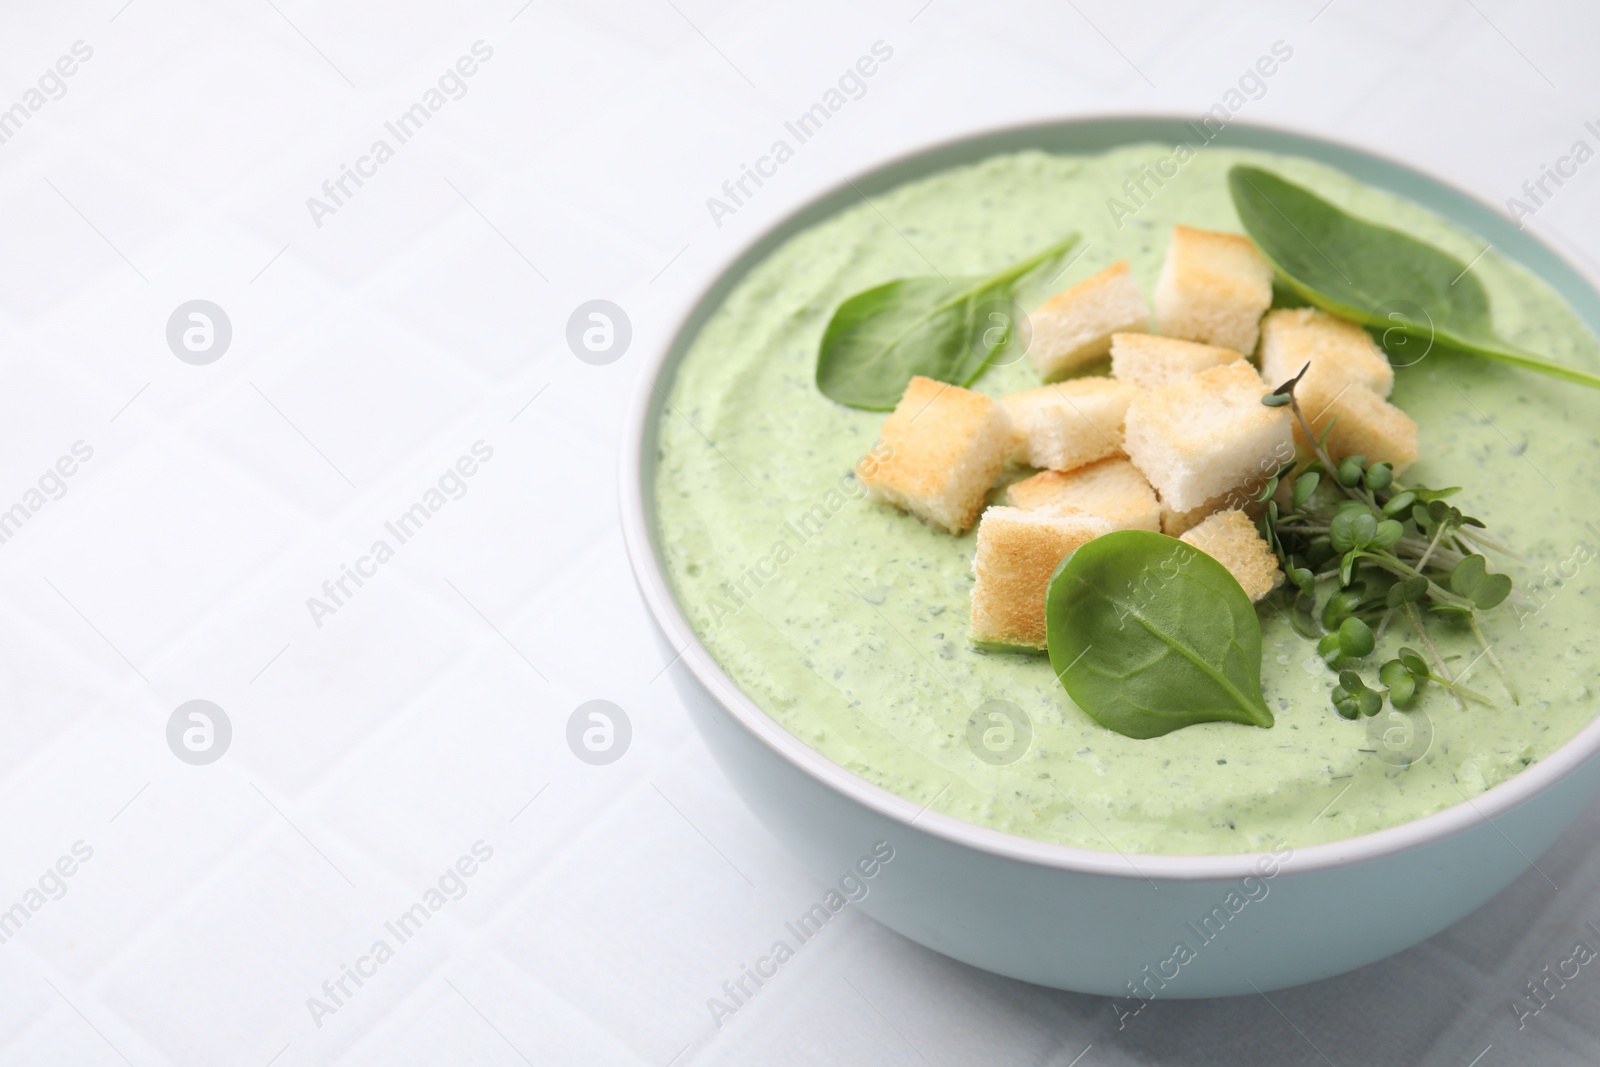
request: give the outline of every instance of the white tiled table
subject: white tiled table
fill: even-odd
[[[0,510],[81,440],[94,454],[0,549],[0,909],[21,901],[62,855],[93,850],[0,948],[0,1059],[15,1064],[1015,1063],[1066,1064],[1593,1063],[1600,981],[1588,968],[1519,1033],[1510,1006],[1528,977],[1600,937],[1599,808],[1499,900],[1427,944],[1357,974],[1261,999],[1157,1004],[1121,1033],[1107,1001],[1031,988],[949,962],[847,912],[720,1030],[704,1005],[820,889],[745,810],[707,758],[668,686],[628,573],[615,520],[615,441],[636,370],[695,289],[742,240],[837,177],[934,138],[1035,118],[1111,110],[1202,111],[1277,39],[1295,54],[1244,115],[1386,149],[1502,202],[1600,119],[1593,53],[1600,13],[1579,4],[1303,2],[1276,5],[831,3],[757,9],[720,0],[312,4],[299,0],[91,0],[8,9],[0,18],[0,109],[15,103],[78,40],[94,54],[0,146]],[[705,204],[878,40],[894,52],[855,100],[718,227]],[[306,205],[479,40],[493,57],[319,227]],[[494,453],[424,527],[317,626],[306,606],[479,441]],[[563,341],[568,314],[593,297],[620,303],[635,327],[630,353],[608,367],[580,363]],[[222,306],[234,327],[231,348],[207,367],[180,363],[164,340],[172,309],[197,296]],[[567,715],[595,697],[626,708],[635,736],[620,762],[586,766],[564,744]],[[1600,162],[1540,211],[1533,225],[1595,263]],[[217,763],[190,767],[166,746],[168,715],[195,697],[224,708],[234,740]],[[404,944],[385,930],[480,841],[494,852]],[[306,1006],[382,937],[397,948],[317,1019]]]

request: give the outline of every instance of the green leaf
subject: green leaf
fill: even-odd
[[[1305,595],[1313,593],[1315,586],[1315,575],[1309,568],[1299,567],[1291,567],[1287,573],[1288,580]]]
[[[1399,651],[1399,660],[1415,678],[1422,679],[1427,678],[1431,672],[1429,665],[1421,654],[1408,646],[1403,646]]]
[[[1357,718],[1360,713],[1359,705],[1357,699],[1336,688],[1333,692],[1333,702],[1337,711],[1343,718],[1352,720]]]
[[[1373,689],[1367,689],[1356,695],[1357,704],[1360,714],[1365,717],[1374,717],[1382,707],[1382,695]]]
[[[1273,520],[1268,514],[1264,513],[1256,521],[1256,528],[1262,539],[1271,543],[1275,543],[1276,537]]]
[[[1388,688],[1390,701],[1397,707],[1404,707],[1412,702],[1416,694],[1417,680],[1400,659],[1392,659],[1382,665],[1379,672],[1380,682]]]
[[[1355,611],[1360,605],[1365,592],[1365,584],[1358,583],[1347,588],[1341,589],[1331,594],[1323,609],[1321,620],[1324,627],[1329,630],[1337,630],[1345,617]]]
[[[1329,533],[1331,543],[1335,549],[1343,552],[1367,547],[1376,535],[1379,521],[1365,505],[1353,502],[1356,506],[1342,510],[1331,519]]]
[[[1000,352],[1017,342],[1018,325],[989,305],[1010,302],[1015,283],[1038,267],[1057,258],[1078,240],[1074,235],[1028,259],[985,278],[912,277],[881,284],[847,298],[836,309],[824,333],[818,353],[816,380],[820,392],[843,405],[872,410],[890,410],[896,405],[912,377],[920,375],[959,386],[971,384]]]
[[[1275,723],[1260,689],[1262,634],[1255,608],[1232,575],[1217,561],[1179,540],[1152,531],[1117,531],[1091,540],[1066,558],[1051,579],[1046,602],[1047,645],[1052,666],[1073,702],[1102,725],[1132,738],[1150,738],[1195,724],[1222,720],[1269,728]]]
[[[1366,326],[1429,342],[1600,389],[1600,377],[1538,356],[1499,337],[1494,331],[1487,294],[1467,263],[1401,232],[1353,216],[1304,188],[1258,167],[1234,166],[1229,173],[1230,192],[1243,227],[1291,288],[1318,307]]]
[[[1476,585],[1470,597],[1477,608],[1486,610],[1497,606],[1508,597],[1512,589],[1512,582],[1509,576],[1502,574],[1486,574],[1482,580]]]
[[[1376,524],[1375,531],[1371,540],[1371,547],[1381,550],[1386,550],[1392,547],[1401,540],[1404,535],[1404,528],[1401,522],[1391,519],[1386,519]]]
[[[1302,474],[1295,480],[1292,493],[1292,502],[1295,509],[1303,507],[1315,491],[1320,482],[1320,474],[1314,470]]]
[[[1352,658],[1361,658],[1370,654],[1375,646],[1375,635],[1369,626],[1359,618],[1351,616],[1343,619],[1338,632],[1340,648],[1344,656]]]
[[[1292,398],[1294,389],[1310,368],[1310,363],[1308,360],[1293,377],[1276,387],[1270,395],[1287,397]]]
[[[1471,598],[1473,592],[1486,577],[1486,559],[1482,555],[1472,554],[1462,559],[1452,571],[1449,579],[1451,590],[1459,595]]]
[[[1396,495],[1384,504],[1382,509],[1385,516],[1389,518],[1396,518],[1408,512],[1418,499],[1415,493],[1410,491],[1405,491]]]

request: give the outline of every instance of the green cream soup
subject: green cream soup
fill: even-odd
[[[962,820],[1045,841],[1133,853],[1227,853],[1325,842],[1394,826],[1469,799],[1549,755],[1595,715],[1600,612],[1592,579],[1600,543],[1600,467],[1595,453],[1600,393],[1472,358],[1433,353],[1398,374],[1392,399],[1420,423],[1422,459],[1406,476],[1415,483],[1464,486],[1456,500],[1523,558],[1490,560],[1513,577],[1524,601],[1484,613],[1485,630],[1521,701],[1514,701],[1473,642],[1444,623],[1431,629],[1467,684],[1497,701],[1464,709],[1433,685],[1412,711],[1347,722],[1329,703],[1333,675],[1275,607],[1262,605],[1262,687],[1277,724],[1269,729],[1215,722],[1140,741],[1104,729],[1071,703],[1043,656],[978,651],[967,641],[974,533],[953,537],[862,495],[850,472],[875,441],[884,414],[844,408],[818,393],[813,377],[819,339],[833,309],[848,295],[899,276],[987,274],[1079,231],[1078,258],[1054,285],[1045,276],[1018,296],[1026,307],[1122,258],[1151,294],[1173,224],[1239,231],[1224,175],[1239,160],[1267,166],[1355,212],[1413,234],[1471,262],[1491,295],[1498,332],[1522,346],[1591,371],[1600,370],[1600,346],[1556,293],[1521,268],[1435,215],[1311,161],[1246,152],[1203,150],[1133,215],[1114,220],[1107,201],[1138,168],[1169,153],[1151,144],[1091,157],[1024,152],[941,173],[853,207],[791,239],[743,279],[697,337],[677,373],[661,423],[656,491],[660,541],[678,600],[713,656],[752,699],[806,744],[870,782]],[[993,396],[1039,384],[1027,361],[991,369],[974,387]],[[1379,657],[1416,638],[1403,622],[1385,636]],[[995,719],[994,700],[1021,710]]]

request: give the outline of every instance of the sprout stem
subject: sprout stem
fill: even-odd
[[[1484,653],[1495,668],[1514,704],[1520,705],[1520,698],[1499,658],[1494,652],[1492,646],[1485,637],[1475,615],[1468,615],[1470,628],[1483,649]]]
[[[1467,710],[1465,703],[1443,658],[1430,638],[1422,621],[1415,609],[1414,605],[1406,604],[1402,610],[1414,628],[1420,640],[1434,660],[1440,680],[1451,692],[1463,713]]]

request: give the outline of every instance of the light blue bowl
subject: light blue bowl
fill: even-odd
[[[736,255],[688,311],[669,345],[645,370],[626,431],[621,467],[621,503],[628,553],[678,687],[711,751],[750,806],[820,880],[834,885],[881,841],[895,851],[856,906],[913,941],[986,970],[1052,987],[1124,998],[1121,1010],[1134,1011],[1142,998],[1193,998],[1266,991],[1339,974],[1414,945],[1473,911],[1525,870],[1557,838],[1600,787],[1600,719],[1548,758],[1471,801],[1389,830],[1274,856],[1130,856],[1038,842],[956,820],[866,783],[794,738],[739,690],[707,653],[673,598],[655,540],[654,486],[658,421],[672,375],[700,328],[747,272],[790,237],[869,194],[995,154],[1031,149],[1087,154],[1137,142],[1193,140],[1185,119],[1122,116],[1017,127],[949,142],[903,157],[847,182],[792,214]],[[1551,283],[1594,331],[1600,332],[1600,294],[1577,268],[1492,208],[1417,170],[1353,148],[1268,128],[1230,125],[1213,143],[1305,156],[1415,201],[1477,234]]]

